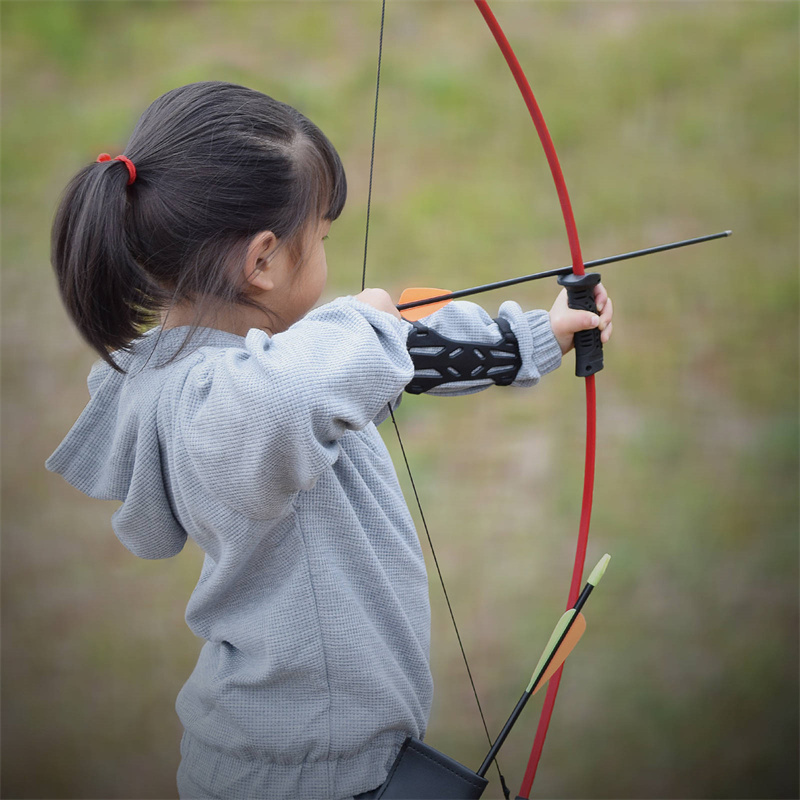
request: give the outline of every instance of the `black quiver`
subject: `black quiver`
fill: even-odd
[[[383,800],[473,800],[481,797],[487,785],[488,781],[463,765],[419,740],[409,736],[405,741],[389,773],[385,782],[374,796]]]

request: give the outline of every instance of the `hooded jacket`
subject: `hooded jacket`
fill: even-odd
[[[154,329],[114,356],[124,374],[99,361],[88,376],[90,403],[46,465],[88,496],[122,502],[111,521],[117,537],[132,553],[145,559],[176,556],[190,535],[205,552],[203,568],[186,610],[187,625],[205,642],[196,667],[178,696],[176,708],[185,729],[178,783],[182,797],[259,798],[344,798],[379,786],[406,735],[423,738],[433,698],[429,659],[430,616],[425,561],[388,452],[376,428],[414,375],[406,344],[409,324],[350,298],[341,298],[315,310],[284,332],[271,336],[253,328],[246,337],[202,328],[189,350],[179,353],[187,329]],[[515,385],[531,385],[561,361],[545,312],[522,312],[515,303],[500,308],[519,340],[522,363]],[[455,302],[430,319],[444,336],[498,341],[498,328],[477,305]],[[456,394],[484,388],[479,384],[456,387]]]

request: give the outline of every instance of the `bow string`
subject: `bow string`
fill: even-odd
[[[585,270],[577,228],[568,192],[556,151],[543,116],[527,78],[504,32],[486,0],[474,0],[502,53],[518,86],[536,129],[550,169],[557,193],[568,239],[573,275],[585,275]],[[593,374],[585,377],[586,399],[586,442],[583,496],[577,546],[567,604],[567,610],[573,607],[580,593],[585,562],[591,516],[595,466],[596,436],[596,398],[595,379]],[[390,413],[419,513],[435,565],[472,689],[488,741],[492,742],[440,567],[396,419],[390,406]],[[542,752],[562,676],[563,666],[551,677],[519,796],[528,799]],[[367,251],[373,183],[385,16],[386,0],[382,0],[381,16],[366,220],[362,290],[366,287]],[[504,793],[508,799],[509,793],[499,766],[495,761]]]
[[[480,700],[450,599],[416,484],[394,411],[390,402],[388,408],[422,524],[456,637],[461,655],[480,717],[487,741],[491,747],[493,741]],[[375,158],[383,47],[385,24],[386,0],[382,0],[378,52],[376,81],[368,188],[365,230],[364,253],[361,286],[362,292],[366,286],[368,245]],[[505,798],[508,800],[510,793],[498,762],[495,758],[495,765]]]

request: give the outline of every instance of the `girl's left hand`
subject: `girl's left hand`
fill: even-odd
[[[595,288],[594,295],[596,304],[599,312],[599,316],[587,311],[575,310],[568,308],[566,288],[561,290],[549,313],[550,321],[554,335],[560,346],[563,355],[574,347],[574,334],[579,331],[597,328],[601,331],[600,339],[602,343],[608,342],[612,334],[612,324],[613,308],[612,303],[601,282]]]

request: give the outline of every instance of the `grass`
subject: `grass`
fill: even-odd
[[[732,227],[733,239],[607,268],[603,276],[616,304],[615,337],[598,381],[600,449],[589,562],[610,551],[613,561],[587,612],[589,631],[568,665],[537,781],[538,797],[797,797],[798,793],[798,34],[795,3],[569,2],[494,3],[538,96],[563,163],[587,259]],[[93,2],[4,0],[2,4],[3,418],[3,797],[173,797],[180,731],[172,704],[200,649],[181,619],[202,558],[195,547],[166,562],[139,562],[115,540],[108,521],[114,505],[85,499],[42,467],[87,400],[84,379],[92,360],[60,308],[48,263],[48,230],[59,193],[71,174],[101,151],[119,153],[137,116],[155,96],[185,82],[214,78],[248,84],[300,107],[335,141],[348,171],[351,198],[328,243],[331,297],[357,291],[361,267],[379,13],[378,2]],[[508,71],[471,3],[391,1],[388,5],[367,282],[393,290],[418,283],[456,287],[568,263],[563,224],[541,150]],[[495,731],[513,706],[565,601],[577,526],[583,435],[582,390],[566,365],[529,393],[503,389],[451,400],[406,397],[398,417],[490,726]],[[486,748],[446,611],[432,574],[433,663],[437,692],[428,741],[470,765],[480,763]],[[513,789],[520,783],[540,701],[525,714],[500,757]],[[503,299],[548,308],[556,286],[542,283],[482,298],[491,313]],[[389,429],[386,443],[403,469]]]

